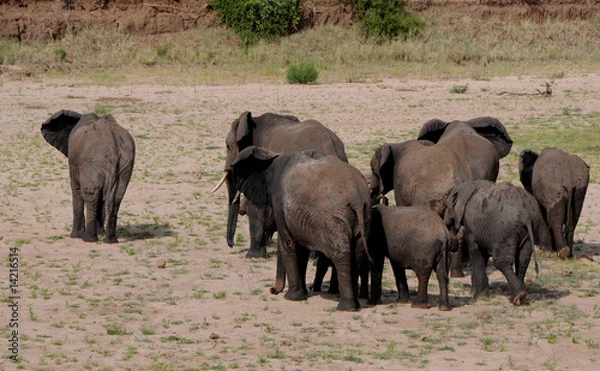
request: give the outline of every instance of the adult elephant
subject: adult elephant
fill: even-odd
[[[238,119],[234,120],[226,137],[227,154],[223,178],[213,190],[214,193],[226,180],[228,192],[228,209],[227,242],[231,248],[234,244],[234,239],[240,204],[239,197],[235,197],[239,191],[228,177],[231,165],[241,151],[251,146],[258,146],[274,152],[315,150],[324,155],[334,155],[344,162],[348,162],[343,144],[337,135],[316,120],[309,120],[301,121],[294,116],[265,113],[254,118],[250,112],[243,112]],[[250,236],[250,247],[246,255],[247,258],[265,258],[267,254],[266,248],[273,231],[270,211],[259,208],[249,202],[246,208],[246,212],[249,218]]]
[[[103,242],[117,243],[116,231],[118,211],[132,174],[135,156],[135,144],[132,137],[111,115],[99,116],[93,113],[81,114],[67,110],[61,110],[54,114],[41,125],[41,132],[45,140],[68,158],[73,207],[73,228],[70,237],[81,238],[87,242],[96,242],[99,234],[106,232]]]
[[[466,121],[457,121],[447,122],[437,119],[426,122],[421,129],[417,140],[410,140],[405,142],[393,144],[386,143],[376,149],[371,161],[371,197],[375,200],[393,189],[397,206],[426,205],[440,216],[444,216],[446,196],[455,185],[480,179],[496,181],[499,169],[499,160],[509,153],[513,142],[502,123],[497,119],[490,117],[479,117]],[[452,254],[451,265],[451,276],[457,277],[464,276],[462,269],[462,248]]]
[[[479,180],[474,182],[459,184],[452,189],[446,200],[446,208],[444,220],[449,229],[456,231],[460,228],[464,228],[464,241],[467,246],[472,270],[472,286],[475,298],[488,295],[488,280],[486,269],[489,258],[492,257],[495,267],[506,277],[510,290],[510,301],[518,306],[524,303],[527,297],[524,280],[534,249],[535,237],[542,222],[538,204],[528,192],[507,182],[496,183],[484,180]]]
[[[589,166],[579,157],[556,148],[544,148],[539,155],[531,150],[525,150],[520,153],[519,169],[520,179],[525,189],[533,195],[538,202],[544,219],[550,231],[551,243],[546,247],[558,252],[558,257],[563,258],[573,257],[573,249],[574,231],[580,217],[589,181]]]
[[[275,286],[270,290],[274,294],[283,291],[287,274],[288,288],[285,298],[291,300],[307,300],[306,269],[310,251],[319,251],[332,260],[336,268],[340,294],[337,310],[357,310],[360,306],[358,299],[358,274],[360,261],[367,252],[366,244],[370,220],[370,200],[366,180],[358,170],[335,156],[321,156],[313,151],[308,155],[304,152],[287,152],[279,154],[254,146],[242,150],[231,166],[231,182],[257,207],[264,209],[272,208],[278,235],[277,276]]]

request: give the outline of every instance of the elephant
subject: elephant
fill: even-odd
[[[370,221],[370,200],[366,180],[357,169],[333,155],[323,156],[314,151],[275,153],[260,147],[252,146],[243,150],[232,163],[229,175],[235,188],[240,190],[256,207],[267,209],[272,208],[278,235],[277,273],[276,282],[270,293],[277,294],[283,291],[287,274],[288,290],[284,296],[287,300],[306,300],[308,293],[306,286],[306,270],[310,251],[319,251],[332,260],[336,268],[340,294],[337,310],[358,310],[360,306],[357,295],[359,265],[365,253]]]
[[[99,116],[94,113],[82,114],[68,110],[61,110],[54,114],[41,125],[41,132],[45,140],[68,158],[73,207],[73,227],[70,237],[81,238],[87,242],[94,242],[106,231],[103,241],[107,243],[119,242],[116,236],[117,218],[120,205],[132,175],[135,157],[135,143],[130,133],[118,124],[112,115]]]
[[[466,121],[457,121],[447,122],[437,119],[430,120],[423,125],[417,139],[393,144],[386,143],[377,148],[370,163],[372,174],[370,188],[372,198],[375,200],[393,189],[397,206],[426,205],[443,218],[445,208],[445,199],[454,185],[481,179],[496,181],[499,169],[499,160],[509,153],[513,142],[503,124],[494,117],[479,117]],[[451,277],[463,277],[461,248],[451,256]],[[460,239],[461,231],[456,238]]]
[[[297,117],[290,115],[281,115],[273,113],[265,113],[254,118],[251,113],[247,111],[242,113],[238,119],[234,120],[227,135],[226,141],[227,153],[224,174],[220,182],[211,192],[215,192],[226,180],[228,193],[228,209],[227,242],[229,246],[233,247],[238,214],[240,206],[236,188],[228,177],[230,166],[242,150],[251,146],[258,146],[274,152],[315,150],[324,155],[335,155],[343,161],[348,162],[343,143],[338,136],[319,122],[311,119],[301,122]],[[271,238],[273,229],[269,227],[269,217],[271,212],[256,207],[250,201],[247,206],[250,234],[250,247],[246,255],[247,258],[265,258],[267,254],[266,247]]]
[[[573,249],[574,231],[581,215],[589,181],[589,166],[577,155],[569,154],[557,148],[544,148],[540,154],[528,149],[520,152],[519,168],[520,180],[526,190],[533,195],[539,204],[545,223],[550,230],[551,241],[547,244],[546,248],[556,251],[561,259],[573,257]]]
[[[523,189],[508,182],[495,183],[487,180],[479,180],[474,182],[460,184],[454,187],[447,198],[444,220],[449,229],[464,228],[464,242],[467,246],[472,270],[472,286],[475,298],[488,295],[488,280],[486,269],[489,257],[493,258],[494,265],[506,277],[510,290],[510,300],[516,307],[524,303],[527,296],[524,279],[533,253],[535,266],[538,273],[537,261],[535,259],[535,236],[542,222],[539,206],[533,196]]]
[[[382,277],[385,256],[389,258],[395,278],[398,292],[398,302],[407,303],[410,299],[405,269],[413,269],[418,279],[418,287],[417,296],[412,303],[412,307],[423,308],[428,308],[428,298],[427,287],[432,271],[436,272],[439,285],[439,311],[451,311],[448,290],[449,276],[450,250],[452,246],[450,234],[442,218],[426,206],[398,207],[391,207],[383,205],[372,206],[371,227],[367,244],[369,255],[374,261],[371,276],[371,295],[367,303],[374,305],[381,303]]]

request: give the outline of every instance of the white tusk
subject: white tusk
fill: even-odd
[[[213,193],[217,191],[223,184],[226,180],[228,176],[229,172],[227,171],[225,171],[223,176],[219,183],[212,189],[211,193]]]
[[[241,194],[240,190],[239,192],[238,190],[237,193],[236,193],[234,198],[231,204],[234,204],[239,201]]]

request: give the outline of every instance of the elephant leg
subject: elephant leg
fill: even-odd
[[[465,240],[467,241],[469,254],[471,263],[472,275],[471,273],[472,283],[472,287],[474,291],[474,297],[476,298],[488,295],[489,280],[486,271],[486,269],[488,258],[487,252],[482,252],[478,245],[475,241],[473,236],[470,233]]]
[[[514,266],[516,271],[516,274],[519,280],[523,283],[525,279],[526,273],[532,257],[534,247],[534,243],[527,238],[523,242],[521,247],[518,252]]]
[[[310,251],[299,246],[297,248],[297,257],[299,270],[299,274],[301,281],[301,287],[306,296],[308,292],[306,284],[306,273],[309,259],[310,255]]]
[[[121,173],[121,177],[119,179],[115,190],[111,190],[107,199],[105,208],[102,209],[106,211],[107,222],[106,225],[106,234],[103,241],[106,243],[117,243],[118,241],[116,235],[118,214],[122,200],[123,200],[131,176],[132,168]],[[102,218],[103,222],[104,225],[104,218]]]
[[[84,202],[79,189],[73,188],[72,191],[73,222],[73,228],[70,237],[73,238],[79,238],[83,237],[85,229],[84,203]]]
[[[286,299],[296,301],[307,300],[307,295],[305,281],[301,276],[301,270],[298,264],[298,251],[301,247],[296,244],[290,232],[284,222],[280,223],[278,221],[278,240],[281,240],[281,245],[279,250],[288,281],[288,290],[284,296]],[[302,272],[305,272],[306,268],[302,268]]]
[[[465,275],[463,269],[463,265],[464,245],[463,240],[464,228],[460,228],[459,232],[456,235],[453,239],[452,243],[459,245],[456,251],[451,253],[450,272],[450,277],[464,277]]]
[[[339,288],[339,284],[338,280],[337,271],[335,266],[332,262],[331,266],[331,270],[330,283],[329,288],[327,292],[329,294],[336,295],[340,293]]]
[[[413,307],[425,309],[429,308],[428,303],[428,298],[427,287],[428,283],[431,273],[431,269],[421,269],[415,270],[416,276],[417,274],[418,283],[417,298],[413,301],[412,306]]]
[[[349,254],[345,254],[341,257],[333,260],[336,269],[340,293],[340,300],[337,307],[337,310],[342,311],[352,311],[360,309],[360,304],[357,299],[358,266]]]
[[[390,260],[390,265],[391,263],[393,273],[395,277],[396,285],[398,291],[398,295],[397,302],[406,303],[410,302],[410,298],[407,281],[405,269],[400,267],[396,262]]]
[[[270,289],[271,294],[277,295],[283,291],[285,286],[285,280],[286,274],[285,267],[283,262],[282,253],[281,239],[278,237],[277,249],[276,268],[276,277],[275,286]]]
[[[524,303],[527,296],[524,287],[524,282],[520,280],[516,273],[513,270],[514,262],[512,258],[500,257],[497,260],[494,256],[494,263],[497,269],[502,272],[506,279],[508,283],[511,293],[510,300],[514,305],[519,306]]]
[[[435,268],[439,287],[439,305],[438,307],[440,311],[450,311],[451,307],[449,301],[449,284],[447,267],[448,265],[446,257],[447,255],[443,254],[439,257],[436,269]]]
[[[96,227],[97,235],[103,235],[105,232],[104,223],[106,219],[106,211],[105,204],[106,204],[102,198],[101,198],[98,203],[97,208],[97,214]]]
[[[359,298],[364,299],[369,299],[369,289],[368,280],[370,268],[368,260],[365,253],[364,256],[359,259],[359,271],[360,283]]]
[[[272,212],[270,208],[259,208],[247,199],[246,210],[249,221],[250,243],[250,247],[246,255],[246,258],[267,258],[267,251],[266,246],[268,242],[267,225],[268,213]]]
[[[323,280],[328,270],[331,265],[329,259],[320,253],[317,253],[316,262],[316,269],[315,276],[313,281],[312,288],[311,288],[313,292],[321,292],[321,288]]]
[[[381,299],[382,289],[382,275],[384,263],[384,256],[381,254],[372,254],[372,258],[374,263],[371,269],[371,291],[370,296],[367,302],[370,305],[376,305],[382,303]]]
[[[84,233],[82,239],[87,242],[94,242],[98,241],[97,232],[97,213],[100,194],[99,196],[100,192],[96,191],[95,193],[84,198],[85,207],[86,211],[86,224]]]
[[[569,253],[568,257],[573,257],[574,233],[575,229],[577,225],[583,208],[583,203],[586,195],[587,187],[577,188],[574,191],[573,197],[571,215],[571,219],[567,218],[568,222],[566,226],[566,239],[567,245],[569,249]]]
[[[565,239],[564,228],[567,212],[566,201],[561,201],[547,211],[548,224],[553,240],[553,247],[558,253],[559,257],[564,258],[570,256],[570,250]]]

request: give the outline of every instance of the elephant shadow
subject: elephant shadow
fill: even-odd
[[[172,236],[173,232],[171,229],[160,223],[141,223],[139,224],[133,224],[119,225],[117,229],[117,235],[120,241],[131,241],[151,239],[161,237]]]

